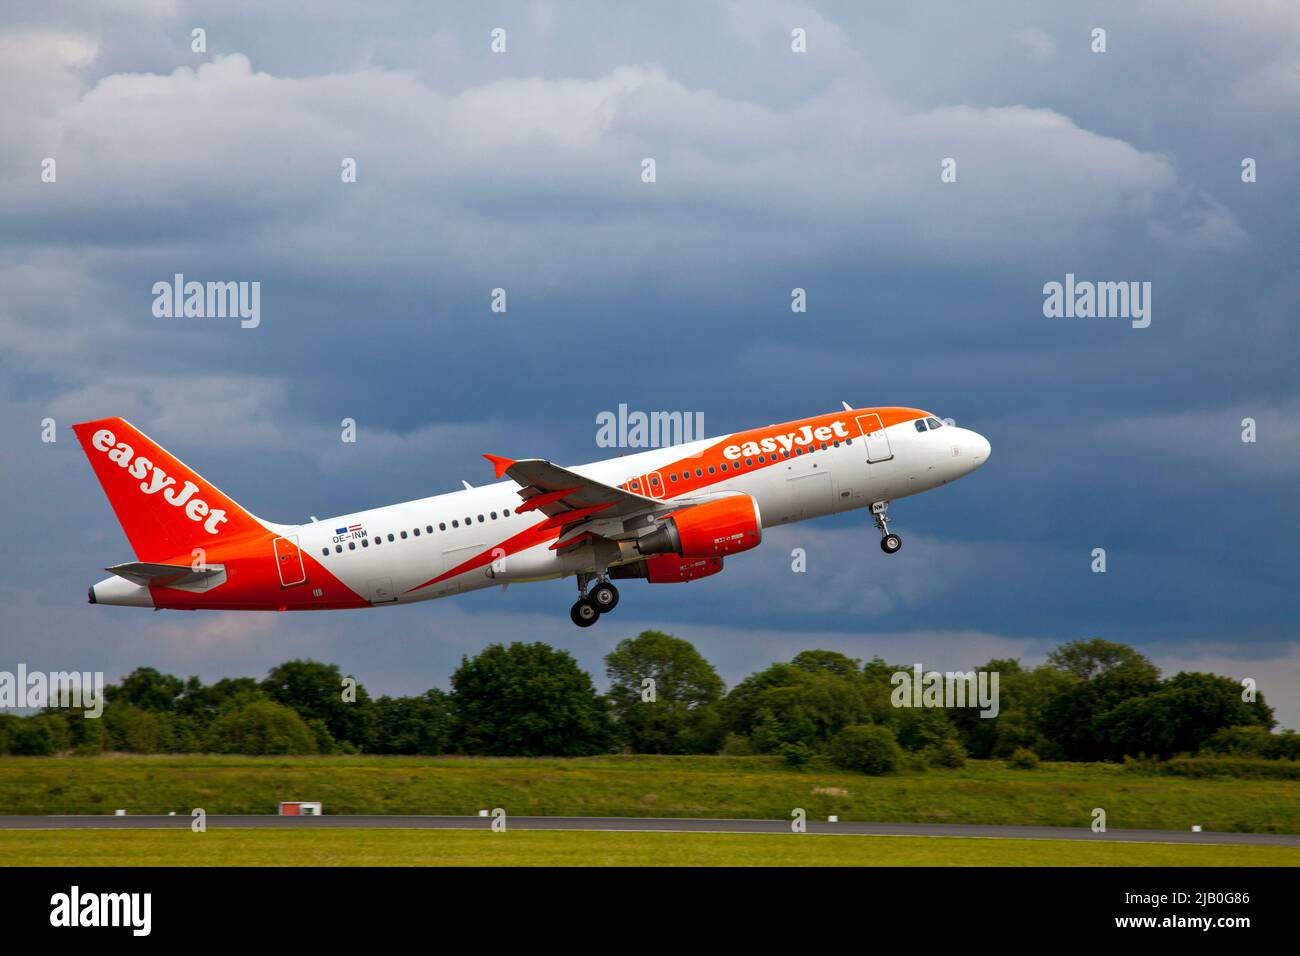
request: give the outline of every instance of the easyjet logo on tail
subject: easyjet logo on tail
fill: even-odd
[[[169,475],[143,455],[136,455],[133,448],[124,442],[118,442],[114,433],[108,429],[100,429],[93,435],[91,443],[96,450],[107,454],[108,458],[137,479],[143,479],[139,485],[140,492],[148,496],[161,495],[162,499],[172,506],[183,510],[186,517],[202,525],[209,534],[216,534],[218,526],[228,521],[225,509],[213,509],[203,498],[195,496],[200,489],[193,481],[185,480],[183,486],[177,487],[177,479]]]
[[[779,448],[788,453],[795,445],[806,446],[816,441],[825,442],[849,438],[849,430],[844,422],[837,420],[829,425],[817,426],[804,425],[798,431],[724,447],[723,452],[724,457],[734,460],[744,456],[756,456],[762,453],[774,453]]]

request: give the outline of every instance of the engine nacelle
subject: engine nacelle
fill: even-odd
[[[746,551],[757,546],[762,539],[762,523],[757,503],[749,495],[734,495],[681,509],[663,518],[655,530],[637,539],[635,543],[636,548],[642,555],[718,556]]]
[[[680,557],[676,555],[666,554],[653,556],[635,564],[618,566],[610,569],[610,578],[643,578],[652,583],[681,583],[716,574],[722,570],[724,558],[720,557]]]

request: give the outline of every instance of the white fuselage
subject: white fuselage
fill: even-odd
[[[373,604],[416,602],[508,582],[552,578],[593,570],[590,549],[551,550],[549,540],[514,552],[505,542],[545,519],[536,512],[517,514],[519,485],[510,480],[276,530]],[[814,450],[798,454],[765,454],[762,465],[743,455],[726,471],[694,478],[692,460],[713,451],[746,433],[656,449],[573,467],[571,471],[607,485],[625,485],[648,496],[683,502],[739,491],[756,499],[765,528],[864,507],[936,488],[971,472],[988,458],[988,442],[977,433],[950,425],[920,431],[914,420],[883,427],[869,438],[855,431],[847,441],[810,442]],[[431,583],[427,583],[500,544],[498,560]],[[854,411],[843,416],[852,425]]]

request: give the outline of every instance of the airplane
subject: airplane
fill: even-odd
[[[569,616],[580,627],[590,626],[620,603],[614,580],[641,579],[651,583],[683,583],[720,573],[726,558],[758,547],[766,528],[869,507],[887,555],[898,552],[903,542],[885,518],[889,502],[947,484],[979,468],[990,458],[990,443],[982,436],[917,408],[851,406],[835,412],[566,468],[542,459],[514,459],[488,454],[497,483],[301,524],[276,524],[253,515],[122,418],[111,417],[72,426],[138,560],[105,568],[113,575],[89,588],[89,603],[177,610],[325,610],[406,604],[509,583],[576,577],[579,596]]]

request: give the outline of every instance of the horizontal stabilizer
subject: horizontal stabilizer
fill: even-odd
[[[223,565],[208,565],[197,571],[189,565],[175,565],[141,562],[129,562],[106,568],[106,570],[134,584],[142,586],[189,587],[222,575],[225,570]]]

